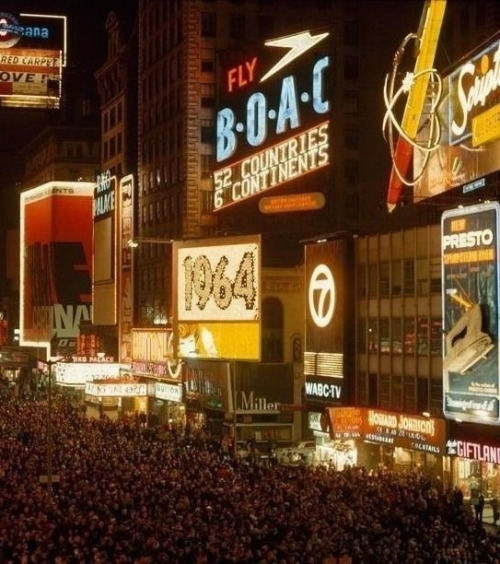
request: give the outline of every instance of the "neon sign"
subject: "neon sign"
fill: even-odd
[[[218,210],[294,180],[329,164],[329,122],[326,118],[331,108],[327,92],[328,79],[331,57],[323,53],[314,56],[301,63],[300,69],[288,70],[291,63],[303,58],[316,45],[329,36],[328,32],[312,36],[308,31],[266,42],[265,46],[285,48],[287,52],[264,73],[265,58],[253,57],[227,70],[225,83],[229,104],[219,110],[216,119],[216,161],[225,165],[214,171],[214,208]],[[284,76],[279,76],[280,71],[289,72]]]

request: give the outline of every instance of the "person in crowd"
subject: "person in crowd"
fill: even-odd
[[[500,563],[500,539],[477,525],[464,504],[457,504],[452,491],[421,473],[372,470],[354,466],[340,471],[324,466],[250,464],[223,453],[215,439],[192,436],[189,441],[166,441],[145,433],[131,421],[85,418],[81,410],[54,397],[52,403],[52,435],[47,437],[47,403],[43,397],[28,401],[11,398],[3,402],[0,417],[0,563],[68,564],[107,563],[130,564],[183,563],[229,564],[233,563],[322,564],[348,558],[353,564],[438,563]],[[52,441],[53,471],[59,478],[50,490],[38,479],[47,472],[47,439]],[[23,438],[22,432],[29,433],[29,445]]]

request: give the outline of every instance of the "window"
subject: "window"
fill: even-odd
[[[345,159],[344,164],[344,176],[349,188],[350,187],[357,187],[359,182],[359,163],[357,159]]]
[[[379,333],[380,353],[387,354],[391,352],[390,329],[390,318],[386,317],[381,317],[379,323]]]
[[[443,344],[442,319],[437,317],[432,317],[431,320],[430,346],[431,355],[436,356],[441,356],[442,352]]]
[[[378,323],[378,319],[374,318],[368,318],[368,353],[377,353],[379,350],[379,336]]]
[[[359,139],[358,128],[357,124],[347,124],[344,128],[344,147],[347,149],[354,150],[358,149],[359,145]]]
[[[265,298],[262,304],[262,362],[283,362],[283,335],[284,319],[283,304],[276,298]]]
[[[215,72],[215,59],[214,50],[210,49],[202,48],[201,53],[201,72]]]
[[[378,283],[377,285],[378,279],[378,274],[377,263],[370,263],[368,266],[368,298],[378,298]]]
[[[201,15],[201,35],[204,37],[216,37],[216,14],[211,12],[203,12]]]
[[[246,27],[245,16],[242,14],[229,14],[229,35],[231,39],[240,40],[245,39],[246,31]]]
[[[416,339],[415,332],[415,322],[413,317],[405,317],[403,320],[404,342],[404,354],[415,354],[415,344]]]
[[[206,108],[211,108],[215,107],[215,85],[212,83],[203,83],[200,85],[201,103],[201,107]]]
[[[358,195],[354,194],[345,194],[345,213],[347,218],[352,219],[359,219],[359,199]]]
[[[402,337],[402,319],[394,316],[391,320],[391,349],[392,353],[398,355],[402,354],[403,350]]]
[[[352,56],[344,56],[344,78],[350,80],[357,80],[359,75],[359,66],[358,57]]]
[[[366,353],[366,319],[361,317],[358,321],[358,351],[361,355]]]
[[[214,120],[202,119],[201,122],[201,139],[200,139],[202,143],[213,143],[215,138],[214,125]]]
[[[387,261],[381,261],[379,265],[379,297],[388,297],[390,294],[390,263]]]
[[[358,114],[358,91],[354,90],[344,90],[344,109],[347,114]]]
[[[367,290],[366,269],[366,265],[361,263],[358,267],[358,298],[367,298]]]
[[[404,295],[415,295],[415,267],[413,259],[408,259],[404,260],[403,269],[403,291]]]
[[[402,265],[401,260],[393,260],[391,264],[391,295],[396,296],[401,295],[402,289],[402,269],[401,271]]]
[[[354,46],[358,45],[359,34],[358,29],[358,25],[357,21],[345,21],[344,24],[344,44],[350,46]]]
[[[214,155],[206,155],[202,154],[200,155],[201,173],[201,178],[209,178],[211,177],[214,165]]]
[[[202,210],[201,208],[202,213],[211,213],[213,210],[213,191],[211,190],[201,190],[201,204]]]

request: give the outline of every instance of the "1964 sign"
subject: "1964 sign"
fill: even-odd
[[[197,321],[203,320],[248,321],[258,319],[259,289],[259,248],[258,239],[254,236],[237,238],[238,242],[234,239],[228,241],[227,245],[208,244],[204,246],[198,246],[177,248],[178,298],[178,320]]]

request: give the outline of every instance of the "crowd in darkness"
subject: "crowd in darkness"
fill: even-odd
[[[393,473],[383,469],[368,471],[359,466],[339,471],[323,466],[264,465],[234,459],[219,448],[219,444],[206,438],[166,440],[146,431],[132,420],[87,419],[80,409],[56,396],[53,402],[53,469],[59,480],[51,489],[38,480],[47,470],[47,404],[43,399],[27,401],[4,398],[0,411],[0,561],[4,563],[294,563],[332,564],[342,557],[354,563],[500,563],[500,539],[476,522],[458,492],[423,475],[415,473]]]

